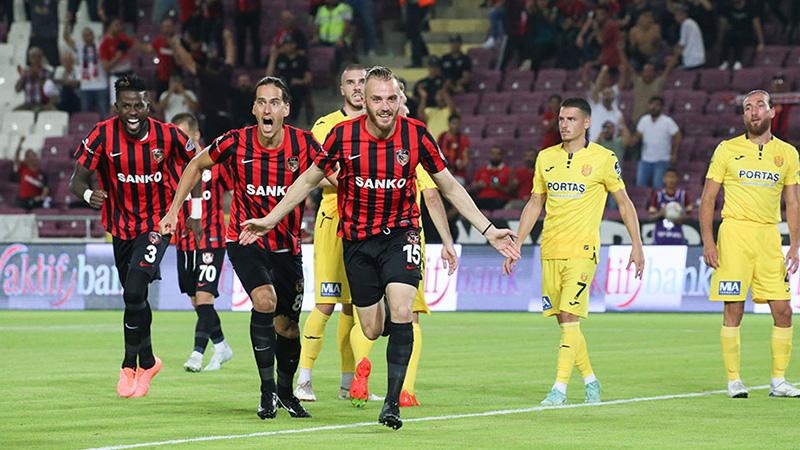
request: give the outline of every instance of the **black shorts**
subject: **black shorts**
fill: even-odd
[[[121,283],[124,289],[129,271],[138,270],[145,272],[148,276],[149,281],[161,279],[159,266],[169,244],[171,236],[167,235],[163,236],[157,232],[148,232],[130,240],[125,240],[113,237],[113,245],[115,262]]]
[[[221,248],[202,250],[177,251],[177,258],[178,278],[180,291],[194,297],[197,291],[206,292],[212,294],[215,298],[219,296],[218,288],[220,275],[224,264],[225,248]]]
[[[376,304],[384,295],[386,286],[390,283],[395,282],[407,284],[417,288],[421,279],[421,246],[419,230],[414,228],[403,228],[393,230],[358,241],[343,240],[344,265],[351,291],[352,303],[358,307],[366,307]]]
[[[277,253],[263,249],[257,245],[242,246],[235,242],[229,242],[226,247],[230,261],[246,292],[250,295],[255,288],[265,285],[273,285],[277,296],[275,315],[282,315],[295,322],[299,321],[300,314],[303,301],[304,285],[304,279],[302,259],[302,255],[293,255],[290,251]]]

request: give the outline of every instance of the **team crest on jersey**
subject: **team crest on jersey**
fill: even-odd
[[[162,239],[162,235],[156,232],[150,232],[148,236],[148,239],[150,243],[154,245],[158,245],[161,243]]]
[[[202,255],[202,260],[205,265],[208,265],[213,263],[214,256],[212,252],[204,252]]]
[[[292,172],[296,172],[299,168],[299,159],[296,157],[291,157],[286,160],[287,168]]]
[[[212,175],[212,174],[211,170],[205,169],[204,169],[201,176],[203,183],[211,181]]]
[[[775,156],[774,159],[774,163],[777,167],[781,167],[784,163],[784,161],[783,157],[779,156]]]
[[[185,150],[188,152],[194,151],[195,150],[195,146],[192,140],[190,139],[188,139],[186,144],[185,146]]]
[[[420,235],[418,231],[414,230],[411,230],[406,233],[406,238],[408,243],[413,245],[421,243],[420,242]]]
[[[397,161],[401,166],[405,166],[409,161],[410,159],[408,150],[401,148],[395,152]]]
[[[154,160],[158,163],[160,163],[164,158],[164,153],[162,149],[154,148],[151,152],[152,155]]]
[[[582,167],[581,172],[583,176],[587,176],[591,175],[592,171],[592,166],[588,164],[587,164]]]
[[[297,293],[303,293],[304,289],[304,279],[300,278],[302,279],[298,279],[295,284],[295,289]]]
[[[584,272],[583,274],[582,272],[580,277],[582,282],[586,282],[588,279],[588,274]]]

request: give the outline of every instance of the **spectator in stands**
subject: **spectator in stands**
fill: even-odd
[[[520,68],[525,69],[531,68],[538,71],[541,62],[552,57],[556,52],[556,36],[558,32],[557,19],[558,21],[558,9],[554,6],[549,6],[549,0],[527,0],[526,5],[527,18],[525,31],[526,35],[527,48],[524,57],[525,60]]]
[[[462,185],[466,185],[466,179],[469,162],[469,138],[461,131],[461,116],[457,113],[451,113],[448,119],[448,130],[437,137],[437,143],[448,161],[450,171],[454,176]]]
[[[516,192],[516,181],[513,179],[510,168],[503,163],[504,151],[500,146],[495,145],[490,150],[489,160],[487,165],[478,169],[474,175],[470,189],[476,204],[480,209],[492,211],[503,208]]]
[[[570,18],[575,22],[581,22],[586,15],[590,12],[590,6],[583,0],[556,0],[555,5],[562,17]]]
[[[462,50],[462,39],[460,35],[453,35],[449,37],[450,51],[441,58],[441,68],[443,77],[445,80],[446,86],[451,93],[461,93],[468,89],[470,83],[472,70],[472,64],[471,60]]]
[[[67,10],[66,19],[70,26],[70,27],[74,26],[77,12],[83,0],[68,0],[67,5]],[[89,20],[93,22],[99,22],[100,20],[98,8],[98,0],[86,0],[86,3]]]
[[[685,6],[679,4],[673,7],[673,12],[675,19],[680,25],[679,40],[675,48],[675,56],[681,58],[681,69],[701,69],[705,64],[705,48],[702,34],[698,24],[695,20],[689,17]]]
[[[58,12],[58,2],[51,0],[29,0],[30,11],[31,33],[30,32],[29,48],[37,47],[42,51],[47,61],[47,65],[54,66],[60,62],[60,58],[58,44],[58,29],[59,25]]]
[[[637,24],[639,16],[645,12],[650,10],[650,6],[648,0],[634,0],[627,2],[622,14],[622,16],[618,22],[621,27],[625,30],[628,31]]]
[[[243,73],[237,77],[236,83],[231,91],[231,115],[234,128],[240,128],[255,124],[255,119],[251,111],[252,111],[254,85],[249,74]]]
[[[194,114],[197,110],[198,106],[197,95],[192,91],[185,88],[182,77],[178,74],[175,74],[170,77],[169,82],[168,89],[159,96],[158,101],[155,106],[157,111],[161,112],[165,121],[171,122],[173,117],[180,113],[190,113]]]
[[[771,78],[771,87],[769,91],[774,104],[773,108],[775,115],[772,120],[771,130],[773,134],[785,141],[789,139],[789,118],[794,105],[790,103],[785,103],[781,101],[776,101],[775,94],[783,94],[788,92],[788,84],[783,74],[779,73]]]
[[[677,154],[682,138],[679,128],[673,119],[663,113],[664,100],[660,97],[654,97],[650,99],[649,113],[640,119],[636,128],[636,132],[632,134],[628,142],[629,146],[642,143],[641,156],[637,170],[636,185],[656,188],[660,189],[663,185],[663,177],[668,167],[675,164],[677,160]]]
[[[276,76],[282,78],[288,85],[291,97],[291,104],[289,120],[292,124],[296,124],[302,107],[306,106],[306,121],[309,123],[313,122],[313,111],[306,103],[310,94],[312,76],[309,66],[308,59],[305,54],[301,53],[292,36],[287,34],[283,38],[283,42],[278,52],[271,54],[266,73],[267,76]]]
[[[29,67],[26,68],[18,67],[19,78],[15,85],[15,91],[20,92],[24,91],[24,103],[14,109],[19,110],[31,110],[35,112],[54,109],[52,101],[46,94],[44,89],[46,82],[52,78],[52,73],[44,67],[43,54],[41,50],[37,47],[33,47],[28,50]]]
[[[39,156],[33,149],[29,149],[24,152],[24,160],[22,157],[22,152],[24,135],[20,140],[15,153],[15,163],[19,185],[17,200],[17,205],[21,208],[28,210],[42,207],[46,198],[49,194],[46,175],[40,171],[40,161]]]
[[[618,97],[621,90],[625,83],[625,71],[622,71],[618,84],[612,84],[609,66],[604,65],[599,72],[596,80],[592,85],[588,101],[592,109],[591,122],[588,138],[595,142],[599,137],[602,126],[607,120],[613,123],[619,123],[623,120],[623,116],[618,106]]]
[[[98,15],[103,23],[107,23],[115,18],[119,18],[124,23],[129,25],[128,30],[132,32],[136,27],[138,16],[138,2],[127,0],[100,0],[98,8]]]
[[[199,105],[203,126],[202,134],[211,140],[231,129],[232,122],[229,113],[229,89],[235,56],[235,48],[233,35],[231,31],[226,29],[223,33],[224,47],[224,60],[215,49],[211,49],[207,55],[200,55],[197,59],[184,48],[179,37],[175,36],[171,42],[177,65],[198,78],[198,89],[201,95]]]
[[[445,87],[445,80],[442,74],[441,62],[438,57],[433,55],[428,57],[428,76],[418,81],[414,87],[414,91],[418,100],[426,107],[431,107],[436,106],[436,95],[441,89]],[[426,100],[422,103],[423,94],[420,92],[424,90],[425,92],[424,96]]]
[[[664,42],[662,37],[661,26],[655,22],[652,11],[644,11],[638,18],[636,25],[630,29],[628,36],[628,60],[633,67],[638,70],[647,64],[654,64],[660,59],[661,53],[664,47]]]
[[[347,2],[355,13],[355,16],[358,20],[360,28],[363,32],[363,38],[364,52],[369,56],[375,56],[375,50],[377,46],[377,39],[376,24],[380,23],[375,16],[374,0],[347,0]]]
[[[489,34],[486,41],[482,44],[483,48],[491,49],[500,43],[505,33],[504,28],[504,18],[505,14],[504,5],[505,0],[487,0],[487,3],[491,3],[488,15],[490,24]]]
[[[556,54],[556,66],[563,69],[573,70],[580,66],[582,51],[577,45],[577,39],[581,29],[580,23],[571,17],[567,16],[560,19],[559,28],[556,38],[556,47],[558,51]]]
[[[100,61],[103,68],[109,76],[110,91],[110,101],[113,105],[115,101],[115,93],[113,86],[117,78],[131,73],[133,68],[132,62],[130,56],[130,50],[134,46],[134,42],[123,30],[123,24],[120,18],[115,18],[111,20],[105,35],[101,41],[99,49]]]
[[[63,37],[68,46],[77,56],[77,62],[80,79],[80,87],[79,94],[81,105],[81,110],[85,112],[95,111],[100,113],[102,118],[107,117],[109,110],[109,85],[106,71],[100,63],[98,48],[96,44],[94,32],[88,26],[82,30],[82,37],[80,42],[73,41],[68,29],[65,28]]]
[[[446,88],[442,88],[436,94],[434,106],[427,106],[427,90],[420,90],[420,100],[417,113],[417,118],[426,123],[428,129],[432,136],[437,137],[449,130],[449,117],[456,112],[456,108],[450,95]]]
[[[283,41],[283,37],[287,35],[291,35],[300,51],[304,53],[308,50],[308,39],[304,32],[296,26],[296,22],[294,14],[288,10],[283,10],[280,15],[280,19],[281,25],[278,29],[273,39],[270,54],[278,50]]]
[[[639,74],[629,65],[625,65],[624,70],[628,71],[633,80],[633,93],[634,91],[632,116],[634,123],[638,123],[639,119],[648,111],[650,98],[661,95],[665,83],[678,61],[676,57],[672,56],[666,59],[666,66],[660,75],[657,74],[655,65],[652,63],[645,63],[642,68]]]
[[[723,40],[722,55],[723,63],[719,66],[719,70],[727,70],[730,66],[735,70],[742,69],[742,60],[744,48],[756,44],[756,51],[760,53],[764,48],[764,38],[761,21],[755,6],[744,0],[732,0],[731,4],[724,10],[723,17],[727,25]]]
[[[717,40],[717,36],[719,27],[719,16],[712,0],[683,0],[682,4],[686,7],[687,15],[695,20],[701,31],[705,48],[712,48]],[[672,3],[672,0],[667,3]]]
[[[74,113],[81,110],[81,101],[78,95],[78,91],[80,87],[80,74],[75,64],[75,58],[73,54],[69,52],[65,52],[61,57],[61,65],[54,70],[53,81],[55,83],[57,102],[57,109],[70,113]]]
[[[411,67],[421,67],[424,59],[429,53],[427,46],[422,36],[423,26],[429,11],[435,3],[435,0],[400,0],[401,5],[405,6],[406,36],[410,42],[411,48]]]
[[[530,198],[533,187],[533,181],[534,171],[537,153],[536,149],[532,148],[525,152],[522,166],[518,167],[514,170],[514,180],[517,187],[514,198],[507,203],[506,209],[523,209]]]
[[[173,53],[170,42],[175,35],[175,25],[174,20],[170,17],[166,17],[161,22],[161,34],[153,39],[151,43],[140,46],[144,52],[152,55],[156,55],[158,60],[157,67],[157,95],[160,95],[168,89],[171,75],[175,72],[176,68]],[[168,122],[171,118],[165,118]]]
[[[353,18],[353,11],[350,5],[339,0],[326,0],[324,4],[318,9],[314,20],[315,28],[312,43],[335,48],[335,67],[334,72],[338,74],[338,69],[350,48],[352,44],[352,40],[353,28],[352,24]]]
[[[158,23],[171,11],[178,11],[178,0],[154,0],[152,8],[151,21],[154,23]]]
[[[624,38],[617,24],[611,16],[608,5],[600,5],[595,9],[594,14],[589,14],[577,38],[577,45],[584,49],[584,56],[587,61],[593,61],[602,66],[607,66],[611,68],[617,68],[621,61],[621,52],[624,45]]]
[[[680,178],[675,168],[669,167],[663,175],[663,187],[653,193],[648,210],[650,219],[655,220],[654,245],[685,245],[685,241],[682,228],[682,223],[690,219],[693,205],[686,191],[678,187]]]
[[[261,4],[260,0],[240,0],[235,2],[235,12],[234,16],[236,33],[236,46],[238,53],[238,63],[243,66],[246,65],[247,36],[249,33],[252,61],[251,67],[257,67],[261,66],[261,38],[260,34],[261,14]]]
[[[503,26],[505,33],[505,44],[502,55],[500,57],[500,68],[504,71],[516,55],[518,64],[523,62],[526,56],[527,45],[525,32],[526,28],[525,22],[526,18],[525,7],[525,0],[505,0],[503,5],[504,9],[504,22]]]
[[[596,142],[606,148],[614,152],[620,162],[625,158],[625,142],[627,138],[629,140],[627,128],[623,120],[617,124],[610,121],[607,121],[603,123],[600,134]]]
[[[561,138],[558,122],[558,117],[560,110],[562,100],[561,96],[557,94],[554,94],[549,97],[545,111],[542,117],[542,125],[544,132],[541,148],[543,149],[561,143]]]

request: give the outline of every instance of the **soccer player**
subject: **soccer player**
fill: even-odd
[[[265,215],[288,193],[295,190],[293,184],[304,170],[312,165],[319,146],[310,133],[284,124],[290,110],[290,96],[286,84],[279,78],[265,77],[256,84],[253,111],[257,125],[229,131],[216,139],[190,162],[183,173],[172,206],[160,225],[163,232],[174,231],[181,205],[191,189],[201,178],[202,171],[218,164],[230,166],[233,174],[234,190],[230,221],[226,232],[227,252],[234,269],[253,304],[250,323],[250,335],[261,383],[261,397],[257,412],[260,419],[275,418],[278,407],[286,410],[291,417],[311,417],[293,394],[292,385],[301,352],[298,322],[302,305],[304,285],[300,235],[304,205],[296,205],[272,231],[242,245],[236,242],[246,218]],[[277,364],[277,384],[275,378]]]
[[[567,387],[574,365],[581,372],[585,385],[585,403],[601,402],[601,387],[591,367],[586,342],[580,328],[580,319],[587,319],[591,286],[597,265],[600,248],[599,230],[608,191],[613,195],[632,241],[632,246],[628,266],[635,265],[635,277],[641,278],[644,266],[644,257],[636,210],[628,196],[621,178],[619,162],[613,152],[589,140],[586,132],[591,126],[591,109],[587,101],[581,98],[568,98],[562,102],[558,118],[562,143],[546,148],[538,154],[534,170],[532,194],[522,212],[518,233],[522,237],[529,236],[544,206],[546,212],[541,241],[542,275],[542,307],[544,317],[555,316],[561,329],[561,336],[557,362],[556,381],[541,405],[561,405],[567,402]],[[505,272],[510,275],[518,259],[507,258],[503,266]],[[520,250],[523,239],[516,241]]]
[[[740,378],[740,328],[748,287],[752,288],[752,301],[769,305],[774,321],[771,338],[772,368],[770,397],[800,397],[800,391],[784,379],[792,347],[792,311],[790,303],[789,273],[794,273],[798,266],[798,196],[797,191],[799,163],[796,148],[771,134],[771,121],[775,114],[769,93],[756,89],[745,96],[742,105],[746,134],[720,142],[713,154],[702,195],[699,215],[705,263],[714,269],[710,284],[710,301],[724,301],[723,323],[720,335],[724,365],[728,380],[728,395],[733,398],[748,398],[748,392]],[[781,193],[785,202],[791,247],[783,257],[780,237],[776,224],[781,221]],[[724,186],[723,220],[718,233],[718,245],[715,244],[712,228],[715,202],[719,189]]]
[[[119,78],[115,83],[117,114],[112,118],[99,122],[75,150],[76,165],[70,183],[70,191],[94,208],[101,208],[104,228],[112,235],[115,261],[123,291],[125,309],[123,315],[125,351],[116,392],[122,397],[141,397],[147,394],[152,380],[162,367],[162,361],[153,354],[150,332],[152,314],[148,299],[148,286],[153,280],[160,279],[159,265],[172,236],[159,234],[158,222],[165,214],[173,195],[177,172],[194,154],[194,144],[182,131],[172,124],[165,124],[149,117],[150,103],[144,81],[132,75]],[[89,178],[96,170],[99,174],[99,189],[94,190],[89,187]]]
[[[350,390],[355,367],[351,338],[354,321],[349,288],[344,270],[342,255],[342,240],[337,234],[339,219],[337,205],[336,186],[323,180],[322,200],[318,209],[314,229],[314,277],[316,285],[315,307],[310,313],[303,327],[302,344],[297,384],[295,392],[296,397],[304,401],[317,401],[312,384],[312,370],[323,344],[325,325],[332,315],[336,303],[342,303],[342,310],[338,320],[337,336],[341,366],[341,381],[338,398],[345,400],[350,398]],[[318,119],[310,131],[319,142],[324,141],[331,129],[339,123],[364,113],[364,85],[365,69],[358,65],[349,65],[343,71],[340,78],[340,92],[344,99],[342,108]],[[352,339],[360,339],[355,334]],[[369,342],[365,337],[363,341]]]
[[[176,238],[178,280],[181,292],[189,296],[197,315],[194,342],[194,349],[184,364],[184,368],[190,372],[201,372],[204,353],[210,338],[214,345],[215,352],[205,369],[207,371],[219,370],[222,364],[233,358],[233,350],[225,339],[222,331],[220,318],[214,307],[214,300],[219,295],[218,286],[225,255],[223,193],[232,189],[232,177],[229,166],[216,165],[211,168],[203,171],[200,184],[184,202],[175,233]],[[200,142],[200,133],[197,119],[192,113],[179,113],[172,118],[172,122],[191,138],[193,142]]]
[[[341,123],[332,129],[314,163],[295,183],[284,199],[264,217],[245,221],[239,238],[241,245],[248,245],[275,228],[317,185],[328,171],[339,165],[337,179],[338,207],[341,220],[338,231],[343,238],[345,268],[361,327],[367,337],[373,340],[385,332],[389,335],[387,350],[388,376],[387,394],[378,422],[394,429],[400,428],[399,397],[413,345],[412,304],[418,288],[421,262],[419,227],[419,210],[415,202],[416,188],[415,169],[418,163],[432,174],[434,181],[464,217],[484,235],[495,248],[507,257],[520,257],[513,243],[513,231],[506,229],[497,229],[480,211],[461,186],[446,169],[446,163],[434,140],[420,121],[397,116],[400,104],[391,70],[383,67],[374,67],[367,72],[365,90],[367,114]],[[384,310],[384,295],[390,311],[387,317]]]

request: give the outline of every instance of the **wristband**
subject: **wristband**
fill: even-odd
[[[494,227],[493,223],[490,222],[487,226],[482,232],[481,234],[485,236],[485,234],[493,225]]]
[[[202,198],[191,198],[191,208],[190,219],[202,219]]]
[[[83,194],[83,198],[87,204],[91,204],[90,202],[93,192],[93,190],[87,188],[84,192]]]

